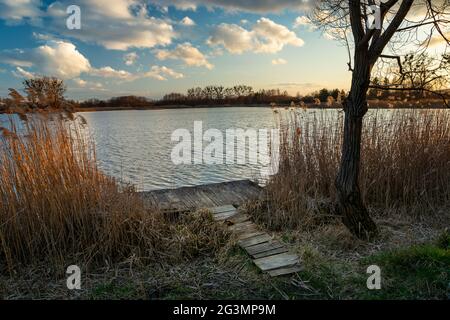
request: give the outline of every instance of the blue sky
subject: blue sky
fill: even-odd
[[[348,89],[350,74],[347,69],[346,50],[335,41],[315,30],[305,19],[301,1],[283,0],[276,1],[168,0],[146,1],[136,0],[58,1],[20,0],[0,0],[0,95],[5,96],[9,87],[19,88],[23,78],[45,74],[63,78],[67,84],[69,97],[77,99],[100,98],[131,94],[156,98],[170,92],[183,92],[190,87],[217,84],[228,86],[246,84],[258,88],[281,88],[293,93],[299,92],[303,94],[323,87]],[[81,8],[81,30],[69,30],[66,25],[67,16],[66,9],[73,3]]]

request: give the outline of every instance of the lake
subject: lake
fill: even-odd
[[[263,183],[269,174],[270,164],[259,160],[263,150],[260,145],[269,144],[258,136],[258,143],[237,143],[227,139],[226,131],[232,129],[255,130],[277,128],[279,124],[294,118],[300,121],[301,128],[316,117],[321,119],[320,123],[325,127],[341,120],[343,113],[336,109],[286,110],[278,107],[276,114],[269,107],[225,107],[221,108],[199,108],[185,109],[106,111],[77,113],[86,119],[88,133],[92,137],[96,147],[98,164],[105,173],[127,183],[133,184],[141,191],[171,188],[246,179],[258,180]],[[217,163],[206,162],[196,163],[198,159],[205,159],[206,150],[212,140],[205,140],[199,151],[193,147],[197,141],[194,127],[200,123],[200,139],[214,128],[215,133],[221,134],[223,139],[217,142],[222,148],[226,157],[215,157],[222,160]],[[174,150],[185,140],[189,146],[190,162],[181,165],[173,158]],[[395,114],[412,111],[407,109],[394,111],[389,109],[377,110],[371,109],[364,119],[378,118],[377,114],[386,116],[385,121]],[[190,142],[185,139],[173,140],[173,133],[182,132],[189,134]],[[0,126],[8,126],[8,117],[0,114]],[[227,164],[230,145],[234,152],[232,162]],[[258,161],[251,161],[251,154],[258,156]],[[431,112],[425,110],[417,112]]]
[[[184,109],[132,111],[116,111],[84,112],[80,113],[87,121],[91,135],[94,139],[96,146],[98,163],[104,172],[125,182],[133,183],[140,190],[151,190],[203,184],[245,179],[254,179],[263,178],[260,173],[264,171],[264,164],[257,163],[231,164],[226,163],[214,164],[176,164],[172,161],[171,154],[178,142],[171,139],[172,133],[178,129],[186,129],[194,136],[194,121],[201,121],[203,131],[210,129],[218,129],[226,137],[226,130],[231,128],[252,129],[271,129],[276,127],[276,116],[270,108],[241,107],[237,108],[226,108]],[[253,147],[246,143],[244,151],[248,152]],[[229,141],[223,140],[224,148]],[[237,150],[243,146],[236,145]]]

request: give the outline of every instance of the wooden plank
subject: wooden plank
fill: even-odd
[[[205,207],[214,207],[215,205],[215,203],[213,199],[212,199],[200,189],[197,189],[196,191],[196,195],[201,201],[201,205]]]
[[[175,202],[177,209],[194,208],[207,208],[232,204],[239,205],[246,201],[258,198],[261,193],[262,188],[256,184],[248,180],[234,181],[222,183],[212,184],[190,187],[185,187],[174,189],[157,190],[141,193],[144,198],[149,202],[157,205],[162,209],[173,208]]]
[[[262,271],[267,271],[280,268],[293,266],[297,264],[299,259],[297,255],[286,253],[283,253],[271,256],[258,259],[255,259],[254,262]]]
[[[272,277],[280,276],[294,273],[302,271],[302,269],[300,265],[295,265],[293,266],[284,268],[280,268],[268,271],[269,275]]]
[[[253,237],[246,238],[242,240],[239,240],[238,243],[241,247],[245,248],[251,246],[272,240],[272,237],[267,234],[263,233],[265,234],[255,236]]]
[[[278,248],[266,251],[252,255],[253,258],[256,259],[267,257],[274,255],[288,252],[288,249],[285,247],[281,247],[279,248]]]
[[[251,221],[251,217],[247,214],[240,212],[235,208],[248,200],[260,198],[263,196],[261,187],[252,182],[247,180],[191,187],[185,187],[177,189],[164,190],[142,193],[146,203],[155,204],[162,210],[167,209],[175,210],[177,214],[181,212],[191,211],[202,208],[209,208],[212,213],[215,220],[229,227],[229,230],[237,237],[239,245],[254,259],[254,263],[264,272],[268,272],[272,276],[277,276],[297,272],[301,269],[298,264],[298,257],[288,253],[288,249],[278,241],[274,241],[270,235],[259,230],[257,225]]]
[[[212,214],[217,214],[225,212],[234,211],[237,209],[234,206],[230,205],[224,205],[226,206],[221,206],[210,208],[210,210],[214,213]]]
[[[222,221],[231,218],[236,215],[237,215],[237,211],[235,210],[233,211],[224,212],[217,214],[213,214],[213,218],[217,221]]]
[[[246,248],[248,253],[251,255],[253,255],[258,254],[263,252],[280,248],[284,247],[285,246],[281,243],[277,241],[270,241],[268,242]]]

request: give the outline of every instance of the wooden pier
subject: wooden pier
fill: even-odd
[[[228,182],[173,189],[156,190],[142,193],[144,197],[149,204],[165,211],[188,211],[200,208],[208,208],[226,205],[232,205],[239,206],[247,201],[257,199],[261,196],[262,188],[257,184],[249,180],[241,180]]]
[[[301,270],[298,255],[290,253],[285,245],[260,229],[255,223],[250,220],[250,216],[237,210],[239,206],[247,201],[258,199],[262,196],[262,187],[248,180],[230,182],[173,189],[160,190],[143,193],[144,198],[151,205],[167,212],[187,212],[202,208],[208,209],[212,212],[214,220],[222,224],[238,237],[238,244],[250,256],[257,267],[271,276],[279,276],[294,273]]]

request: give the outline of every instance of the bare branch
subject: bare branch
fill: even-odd
[[[403,0],[394,18],[386,30],[380,37],[377,41],[372,44],[369,50],[370,59],[370,63],[374,64],[378,58],[382,53],[388,42],[389,42],[396,31],[400,26],[411,8],[412,4],[413,4],[414,0]]]

